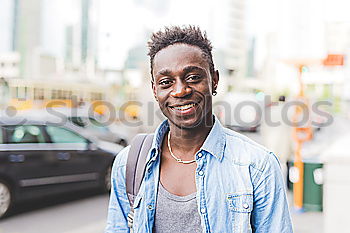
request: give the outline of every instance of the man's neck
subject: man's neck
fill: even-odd
[[[210,131],[213,126],[214,122],[213,115],[205,119],[198,127],[192,128],[181,128],[171,123],[170,124],[170,128],[171,138],[170,142],[172,150],[175,154],[181,155],[181,159],[193,159],[193,155],[198,151],[203,144]]]

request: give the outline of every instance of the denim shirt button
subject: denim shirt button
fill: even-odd
[[[206,212],[206,209],[204,208],[203,208],[199,211],[203,214],[207,213]]]
[[[198,153],[198,157],[200,158],[204,155],[202,153]]]
[[[150,211],[151,209],[152,211],[153,207],[152,205],[148,205],[147,207]]]
[[[243,206],[244,209],[248,209],[249,207],[250,206],[246,203],[244,203]]]
[[[203,176],[204,174],[204,172],[203,171],[199,171],[198,174],[198,175]]]

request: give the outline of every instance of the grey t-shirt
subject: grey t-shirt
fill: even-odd
[[[158,190],[158,194],[156,206],[155,219],[153,231],[155,233],[175,233],[179,232],[184,233],[201,233],[202,231],[200,216],[198,210],[196,199],[196,193],[191,194],[186,196],[178,196],[168,192],[159,181]]]

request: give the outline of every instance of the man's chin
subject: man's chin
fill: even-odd
[[[193,116],[195,117],[189,118],[182,118],[174,117],[168,118],[173,124],[182,129],[193,129],[199,127],[203,121],[203,117]]]

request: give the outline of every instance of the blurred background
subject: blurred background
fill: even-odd
[[[214,64],[220,72],[218,94],[214,99],[214,112],[225,126],[237,130],[274,151],[279,158],[286,183],[295,233],[346,232],[346,198],[350,192],[350,178],[347,172],[350,167],[349,153],[346,147],[350,141],[350,66],[348,58],[350,54],[350,4],[344,0],[214,0],[134,0],[124,1],[102,0],[0,0],[0,219],[0,233],[36,233],[41,232],[90,233],[103,231],[107,214],[110,167],[115,155],[139,132],[152,132],[164,118],[153,98],[151,91],[147,42],[152,32],[171,25],[197,25],[206,32],[213,45]],[[306,114],[306,121],[301,126],[293,123]],[[303,106],[296,106],[294,101],[299,101]],[[237,107],[241,102],[248,103],[243,106]],[[270,122],[281,122],[278,126]]]

